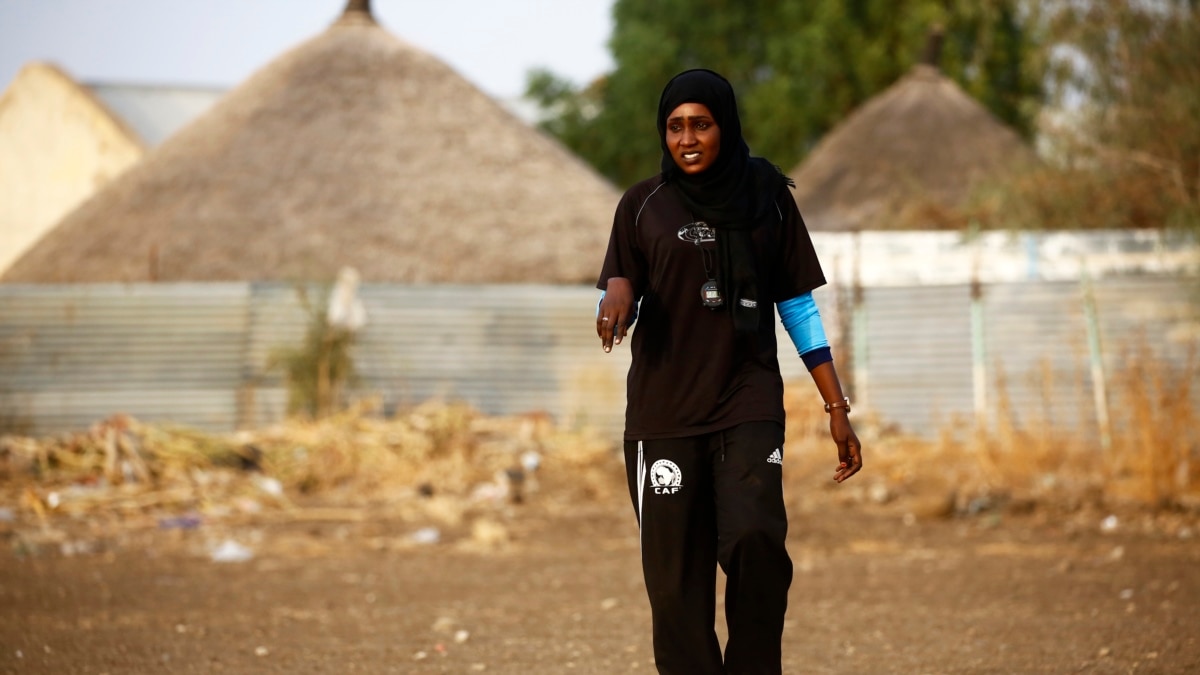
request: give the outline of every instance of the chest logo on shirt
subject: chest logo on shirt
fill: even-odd
[[[675,463],[665,459],[659,459],[650,468],[650,481],[654,494],[675,494],[682,488],[682,472]]]
[[[716,240],[715,231],[716,230],[703,221],[696,221],[682,226],[678,231],[678,236],[680,240],[692,243],[698,245],[704,243],[714,242]]]

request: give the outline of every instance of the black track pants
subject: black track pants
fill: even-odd
[[[624,442],[624,450],[630,491],[639,520],[643,571],[651,606],[655,660],[659,673],[674,675],[722,675],[777,674],[781,672],[781,639],[792,565],[785,548],[787,521],[782,492],[783,426],[772,422],[755,422],[700,436],[678,439]],[[727,576],[725,610],[729,637],[723,658],[714,627],[716,572],[718,563]]]

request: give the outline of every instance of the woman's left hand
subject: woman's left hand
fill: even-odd
[[[836,482],[841,483],[855,474],[862,468],[862,449],[861,444],[850,423],[847,412],[843,409],[834,409],[830,414],[830,432],[838,450],[839,464],[833,478]]]

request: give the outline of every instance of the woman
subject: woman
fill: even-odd
[[[595,324],[605,352],[621,342],[636,318],[628,385],[624,450],[629,486],[640,526],[643,572],[652,610],[654,655],[660,674],[781,673],[781,640],[792,567],[785,545],[787,522],[782,492],[784,422],[783,385],[777,359],[773,303],[825,401],[839,460],[833,479],[841,483],[861,469],[861,447],[848,419],[849,400],[844,398],[811,291],[826,282],[809,236],[788,189],[792,182],[767,160],[751,156],[743,138],[733,88],[721,75],[703,69],[681,72],[666,85],[659,102],[657,124],[663,153],[660,174],[632,186],[620,200],[598,286],[602,291]],[[723,656],[715,631],[715,576],[718,563],[727,576],[725,607],[728,637]]]

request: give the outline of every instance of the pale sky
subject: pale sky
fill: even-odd
[[[343,10],[347,0],[0,0],[0,91],[7,87],[22,65],[33,60],[51,61],[80,82],[192,85],[232,87],[290,47],[323,31]],[[526,74],[533,67],[545,67],[581,85],[612,69],[607,43],[611,30],[612,0],[371,0],[375,18],[393,34],[437,56],[482,90],[498,98],[514,98],[523,92]]]

